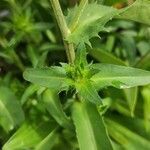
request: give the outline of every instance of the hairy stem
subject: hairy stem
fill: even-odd
[[[74,47],[72,43],[68,43],[66,40],[68,36],[70,33],[70,31],[68,27],[62,11],[59,3],[59,0],[50,0],[55,16],[59,27],[63,38],[64,43],[66,50],[67,55],[69,63],[73,64],[75,59],[75,52]]]

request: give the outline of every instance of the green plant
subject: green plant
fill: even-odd
[[[44,63],[40,64],[38,60],[40,58],[41,62],[45,61],[45,56],[48,54],[44,52],[41,58],[39,53],[35,54],[31,46],[28,47],[30,56],[29,57],[34,68],[28,68],[24,72],[24,67],[17,66],[22,70],[24,79],[33,83],[25,91],[21,99],[21,104],[24,105],[30,97],[37,91],[38,106],[32,109],[27,116],[33,115],[30,119],[25,122],[8,141],[3,147],[4,150],[17,149],[34,149],[38,150],[61,149],[102,150],[121,149],[149,149],[150,145],[148,141],[150,138],[149,132],[142,131],[144,128],[142,120],[136,117],[131,119],[129,116],[134,116],[135,107],[137,99],[138,90],[138,86],[149,85],[142,88],[140,97],[143,97],[145,110],[144,114],[146,131],[149,131],[149,93],[150,75],[149,71],[136,68],[143,63],[148,63],[149,51],[144,52],[143,57],[135,63],[134,57],[134,53],[128,51],[123,55],[127,62],[125,62],[110,53],[115,36],[108,35],[106,43],[102,45],[96,44],[96,40],[93,40],[94,37],[99,37],[100,33],[108,31],[107,23],[113,19],[126,19],[136,21],[150,26],[150,13],[149,9],[150,5],[150,0],[137,0],[131,5],[119,10],[115,8],[101,4],[86,0],[81,0],[79,4],[69,10],[68,15],[64,16],[58,0],[50,0],[54,15],[59,27],[67,56],[68,63],[60,63],[58,66],[54,65],[50,67],[43,67]],[[20,105],[16,100],[9,106],[5,103],[12,97],[16,99],[10,89],[1,87],[0,90],[2,101],[0,101],[0,109],[7,113],[1,117],[1,124],[7,133],[25,119]],[[87,52],[102,63],[88,62],[87,56]],[[132,42],[123,46],[127,49],[134,48]],[[122,96],[124,91],[128,103],[121,100]],[[2,81],[5,85],[10,78],[9,75]],[[109,97],[102,97],[107,92],[111,93]],[[122,43],[128,43],[123,40],[133,41],[127,38],[122,39]],[[114,94],[116,89],[120,89],[118,94]],[[111,113],[116,109],[120,113]],[[7,127],[8,120],[11,126]],[[32,101],[35,106],[37,101]],[[16,113],[18,117],[14,120]],[[31,30],[24,30],[32,33]],[[13,111],[15,106],[17,111]],[[17,30],[21,28],[17,26]],[[3,93],[8,94],[3,96]],[[104,93],[98,93],[102,91]],[[138,132],[136,135],[136,129]]]

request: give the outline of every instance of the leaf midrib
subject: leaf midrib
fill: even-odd
[[[97,146],[95,139],[95,135],[94,137],[95,134],[93,132],[92,128],[93,128],[88,114],[85,110],[82,109],[82,111],[85,117],[86,123],[87,121],[86,125],[90,134],[89,134],[92,138],[91,137],[92,142],[90,142],[94,144],[93,145],[94,149],[92,150],[98,150],[96,144]],[[84,107],[85,107],[85,106],[84,105]],[[87,118],[89,119],[86,119]]]
[[[98,150],[96,145],[97,145],[95,140],[95,136],[94,136],[93,132],[92,128],[93,130],[92,126],[88,113],[85,109],[86,106],[81,106],[83,107],[80,107],[81,112],[83,115],[82,120],[84,116],[85,119],[84,120],[85,127],[88,131],[88,133],[91,133],[86,135],[89,137],[90,140],[91,138],[92,142],[91,142],[93,146],[91,147],[95,149],[90,149],[92,150]]]
[[[3,104],[1,98],[0,101],[0,105],[6,112],[8,116],[8,117],[14,126],[15,123],[12,116],[11,115],[11,114],[8,110],[4,104],[4,102]]]
[[[117,79],[115,80],[119,79],[123,79],[134,78],[138,78],[149,77],[150,79],[150,75],[136,76],[112,76],[114,77],[107,76],[109,77],[106,76],[102,77],[104,76],[100,76],[96,75],[92,77],[91,80],[95,81],[106,80],[107,79],[108,80]]]
[[[50,79],[56,79],[59,80],[57,79],[61,80],[65,80],[63,79],[68,80],[69,80],[69,79],[65,77],[52,76],[48,76],[34,75],[26,75],[24,76],[28,78],[29,77],[39,78]]]

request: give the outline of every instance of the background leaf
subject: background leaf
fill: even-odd
[[[120,124],[116,122],[111,120],[107,120],[107,125],[108,131],[111,137],[115,139],[114,140],[121,144],[124,149],[129,150],[127,149],[138,150],[142,150],[140,149],[146,150],[150,148],[150,144],[148,140],[143,137],[139,135],[135,132],[132,131]]]
[[[121,10],[119,17],[120,18],[122,19],[126,19],[135,21],[145,24],[150,25],[150,1],[148,0],[136,0],[133,4],[128,7],[123,9],[124,10]]]
[[[21,98],[21,103],[22,105],[26,103],[24,102],[28,102],[27,101],[31,95],[33,95],[39,88],[39,86],[32,84],[28,87],[27,87],[23,94]]]
[[[4,129],[4,130],[8,132],[9,131],[13,129],[17,126],[21,124],[24,120],[24,113],[19,102],[14,94],[9,88],[0,86],[0,124]]]
[[[56,124],[57,123],[50,121],[52,122],[46,122],[42,120],[42,122],[33,123],[28,121],[23,124],[16,132],[5,144],[3,147],[3,150],[7,150],[26,149],[31,149],[35,147],[37,145],[55,128]]]
[[[131,112],[131,116],[133,117],[134,116],[134,112],[137,101],[138,91],[138,87],[134,87],[129,89],[124,89],[125,94],[126,98],[127,101]]]
[[[47,89],[43,94],[43,101],[45,106],[47,110],[50,114],[58,123],[59,124],[63,127],[70,129],[74,129],[73,128],[71,121],[66,115],[62,107],[58,94],[56,91],[53,91],[49,89]]]
[[[99,48],[96,48],[92,49],[89,51],[90,55],[94,57],[94,58],[100,62],[105,63],[113,64],[126,66],[126,63],[124,62],[120,59],[116,57],[112,54],[106,50],[102,50]]]
[[[49,150],[53,148],[58,142],[59,140],[59,136],[56,129],[54,130],[43,140],[36,146],[35,150]]]
[[[149,93],[150,89],[150,86],[146,86],[148,87],[144,87],[142,91],[143,101],[144,99],[144,119],[145,127],[148,133],[149,131],[150,133],[150,91]]]

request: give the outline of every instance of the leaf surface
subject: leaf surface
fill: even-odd
[[[8,88],[6,87],[2,87],[1,85],[0,90],[0,123],[2,127],[3,127],[6,132],[7,132],[13,129],[18,125],[19,125],[23,122],[24,118],[24,113],[21,107],[21,106],[13,92]]]
[[[91,37],[98,36],[98,32],[105,30],[104,26],[111,18],[117,14],[117,10],[115,8],[109,7],[94,3],[89,4],[87,3],[82,10],[81,12],[80,10],[80,15],[78,19],[77,19],[75,23],[73,19],[77,17],[80,6],[76,6],[74,9],[70,10],[68,15],[67,17],[68,27],[69,25],[71,33],[69,36],[67,40],[70,42],[74,43],[77,45],[80,43],[88,43],[89,45],[89,40]],[[70,26],[73,24],[75,24],[75,25],[72,29]]]
[[[88,102],[80,103],[82,102],[76,102],[73,104],[72,111],[72,117],[76,128],[78,143],[79,141],[79,146],[81,150],[103,150],[107,149],[108,150],[112,150],[112,147],[109,140],[106,129],[105,128],[103,120],[98,111],[95,105]]]
[[[109,86],[112,86],[120,89],[133,87],[138,86],[146,85],[150,83],[150,72],[148,71],[143,70],[130,67],[126,67],[122,66],[107,64],[95,64],[91,66],[94,70],[98,70],[96,71],[99,72],[92,76],[91,80],[96,83],[95,84],[96,88],[98,89]]]
[[[99,105],[102,104],[101,98],[100,97],[97,92],[95,88],[92,84],[93,83],[89,81],[91,80],[86,80],[82,79],[84,80],[79,80],[81,81],[76,84],[76,88],[79,94],[83,99],[83,100],[87,100],[91,102]]]
[[[28,102],[29,97],[35,93],[39,88],[40,87],[34,84],[32,84],[28,87],[27,87],[23,94],[21,98],[21,103],[22,105],[26,103],[27,100]]]
[[[111,137],[116,141],[122,145],[125,150],[131,149],[134,150],[142,150],[140,149],[145,150],[150,149],[150,145],[149,141],[145,138],[139,135],[135,132],[116,122],[109,119],[106,121],[107,125],[108,131]]]
[[[89,39],[93,38],[91,37],[96,37],[100,31],[105,31],[105,24],[113,18],[116,17],[116,18],[125,19],[136,21],[145,24],[150,25],[150,1],[148,0],[136,0],[133,4],[123,9],[118,10],[112,7],[108,6],[101,5],[96,3],[89,3],[91,4],[85,3],[81,9],[80,5],[75,7],[69,11],[68,15],[66,19],[71,33],[70,34],[67,39],[70,43],[74,43],[77,45],[82,43],[86,43],[90,45]],[[73,19],[76,18],[78,19]]]
[[[92,49],[89,51],[90,55],[91,55],[97,60],[103,63],[108,63],[117,65],[121,65],[126,66],[126,63],[124,62],[120,59],[116,57],[112,54],[106,50],[103,50],[99,48],[95,48],[93,49]]]
[[[60,100],[57,92],[55,91],[53,91],[49,89],[47,89],[43,94],[43,101],[46,108],[50,114],[58,123],[59,124],[64,127],[67,128],[72,129],[73,127],[71,121],[66,115],[64,111],[60,102]]]
[[[138,89],[138,87],[134,87],[129,89],[124,89],[125,94],[126,98],[127,101],[131,112],[131,116],[133,117],[134,116],[134,112],[137,101]]]
[[[57,123],[51,122],[44,122],[44,121],[36,123],[31,122],[27,121],[16,131],[16,132],[5,144],[3,147],[3,150],[7,150],[26,149],[30,149],[35,147],[40,142],[55,128],[56,124]]]
[[[52,68],[38,69],[26,69],[23,75],[26,80],[36,84],[42,86],[50,88],[57,89],[55,90],[62,89],[68,87],[68,84],[72,81],[66,77],[66,73],[64,69],[60,67],[50,67]]]
[[[122,10],[120,12],[119,18],[124,19],[132,20],[135,21],[145,24],[150,25],[150,1],[148,0],[136,0],[133,4],[126,8],[125,8]]]
[[[149,62],[150,58],[150,51],[146,53],[137,63],[137,64],[134,65],[138,68],[145,69],[146,69],[150,68],[150,60]]]
[[[142,94],[144,102],[144,109],[143,107],[144,111],[144,122],[146,130],[150,132],[150,86],[146,86],[148,87],[144,87],[142,91]]]
[[[49,150],[53,148],[55,144],[57,144],[59,140],[59,136],[56,129],[55,129],[45,138],[36,146],[35,150]]]

